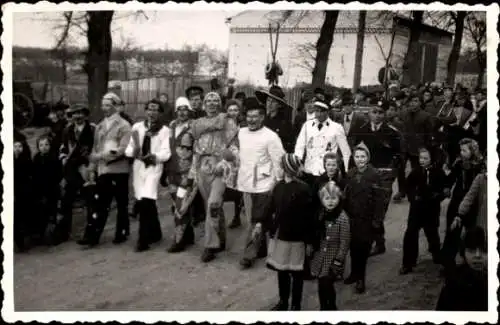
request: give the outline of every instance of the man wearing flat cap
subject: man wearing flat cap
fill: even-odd
[[[285,95],[282,89],[278,86],[273,86],[267,91],[256,90],[255,95],[259,101],[266,106],[267,114],[264,125],[273,131],[278,134],[283,144],[283,146],[286,152],[292,152],[293,150],[294,135],[291,120],[292,107],[285,102]]]
[[[69,239],[71,232],[73,205],[76,199],[78,192],[82,190],[84,184],[88,181],[87,177],[88,175],[86,171],[89,164],[89,156],[93,147],[95,127],[87,120],[90,113],[87,107],[78,104],[69,108],[66,113],[72,123],[67,126],[63,132],[62,138],[62,142],[59,156],[63,165],[63,176],[65,181],[64,194],[61,201],[63,218],[60,224],[60,238],[55,239],[55,241],[63,242]],[[86,214],[90,213],[89,209]]]
[[[397,174],[397,168],[400,161],[401,150],[400,146],[401,142],[399,132],[386,121],[386,112],[390,107],[389,102],[382,100],[373,106],[369,114],[369,121],[361,126],[354,139],[355,146],[364,143],[371,154],[370,162],[380,176],[381,186],[381,197],[383,198],[382,211],[378,211],[376,220],[373,224],[373,229],[375,245],[371,255],[377,255],[385,252],[384,225],[384,220],[392,195],[392,186]]]
[[[204,110],[203,111],[203,107],[204,89],[199,86],[194,85],[186,89],[185,93],[186,97],[189,101],[192,109],[192,113],[193,119],[198,119],[198,118],[206,116],[206,114]]]

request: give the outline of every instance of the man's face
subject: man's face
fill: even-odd
[[[431,100],[432,98],[432,96],[430,92],[426,91],[423,94],[424,101],[427,102]]]
[[[57,114],[53,111],[51,111],[48,116],[48,118],[52,123],[56,123],[59,119]]]
[[[479,102],[483,101],[485,99],[485,95],[484,97],[483,93],[479,92],[477,92],[475,98],[476,96],[476,100]]]
[[[196,111],[200,111],[202,108],[202,101],[201,96],[202,95],[199,94],[191,96],[190,101],[189,99],[192,108]]]
[[[416,112],[416,111],[420,110],[421,107],[421,103],[420,98],[416,97],[413,97],[409,104],[409,107],[412,112]]]
[[[268,97],[266,103],[267,113],[270,114],[275,114],[278,112],[280,105],[280,103],[276,100],[270,97]]]
[[[346,115],[350,115],[353,111],[354,108],[352,104],[348,104],[343,107],[343,110]]]
[[[106,98],[102,100],[101,104],[101,108],[105,116],[111,116],[114,112],[115,114],[115,109],[113,103],[110,99],[106,99]]]
[[[248,110],[246,114],[246,119],[249,130],[253,131],[261,128],[264,120],[264,115],[263,115],[261,110],[257,110],[256,109],[252,110]]]
[[[316,107],[314,105],[314,100],[311,100],[305,103],[305,108],[307,113],[311,114],[315,113],[316,109]]]
[[[215,97],[210,97],[205,100],[205,109],[208,115],[212,116],[218,113],[221,104],[219,99]]]
[[[383,109],[379,107],[375,107],[370,111],[369,115],[370,121],[375,124],[378,124],[383,122],[385,117],[385,113]]]
[[[188,120],[189,118],[189,110],[187,106],[181,106],[177,108],[177,117],[180,121],[184,122]]]
[[[165,94],[161,94],[163,95],[160,95],[159,100],[161,103],[166,103],[168,102],[168,98]]]
[[[316,108],[315,113],[315,118],[320,122],[324,122],[328,117],[328,111],[324,109],[322,109]]]
[[[430,153],[427,151],[424,150],[419,153],[419,163],[421,167],[425,168],[429,167],[431,163],[431,160]]]
[[[155,123],[158,122],[160,114],[160,106],[156,103],[150,103],[148,104],[147,115],[148,119],[151,123]]]
[[[72,114],[72,120],[77,124],[82,124],[84,122],[85,118],[85,116],[82,111],[77,111]]]
[[[230,105],[227,109],[227,113],[228,117],[232,118],[236,120],[238,118],[240,109],[239,109],[238,105],[232,104],[234,105]]]

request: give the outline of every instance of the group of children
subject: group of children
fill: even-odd
[[[323,158],[325,173],[318,178],[315,186],[308,186],[301,178],[301,162],[294,154],[285,154],[282,159],[282,166],[285,176],[274,188],[271,209],[274,216],[270,232],[271,238],[267,266],[278,272],[279,302],[272,310],[288,310],[290,293],[292,297],[291,310],[300,310],[303,284],[306,269],[317,281],[320,310],[337,310],[335,282],[343,279],[347,253],[350,252],[350,275],[344,280],[344,284],[355,284],[355,291],[362,294],[365,290],[366,269],[373,237],[373,227],[380,217],[382,189],[377,172],[370,164],[370,152],[363,143],[353,149],[354,167],[345,175],[339,167],[337,154],[327,153]],[[486,166],[476,141],[467,138],[460,141],[460,156],[451,168],[441,167],[434,163],[430,149],[424,148],[419,149],[419,166],[411,171],[407,178],[410,205],[407,227],[404,236],[401,275],[410,273],[417,264],[419,231],[423,228],[434,263],[444,265],[447,280],[437,309],[451,309],[467,304],[461,300],[480,299],[480,310],[486,308],[486,288],[483,281],[486,268],[484,255],[486,251],[486,222],[484,214],[471,201],[485,202],[486,191],[475,190],[476,197],[464,200],[474,180],[485,180]],[[442,249],[438,232],[442,201],[450,195],[450,188],[453,188],[447,214],[447,231]],[[482,275],[476,282],[483,285],[471,291],[469,286],[463,286],[455,277],[471,276],[479,268]],[[455,267],[455,259],[459,251],[465,264]],[[474,296],[464,294],[470,290]],[[449,294],[454,290],[458,290],[457,294]]]

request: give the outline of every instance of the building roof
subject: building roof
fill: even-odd
[[[436,27],[425,24],[422,24],[420,30],[421,28],[421,31],[445,37],[452,37],[453,35],[452,33]],[[412,20],[405,17],[400,16],[396,16],[395,18],[394,16],[394,22],[402,26],[410,28],[412,23]]]

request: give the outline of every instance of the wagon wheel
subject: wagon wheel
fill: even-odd
[[[13,98],[14,119],[14,123],[16,126],[21,128],[26,127],[31,123],[34,117],[34,104],[32,100],[27,96],[21,93],[14,93]]]

